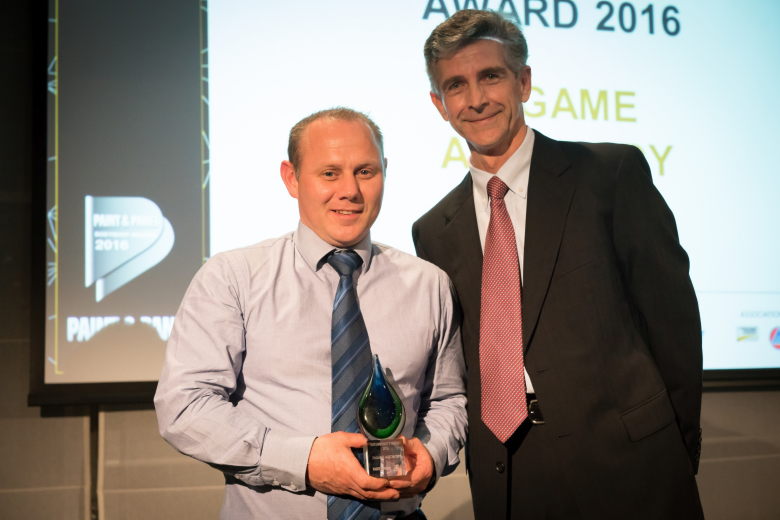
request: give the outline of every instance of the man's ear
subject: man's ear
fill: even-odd
[[[295,169],[290,161],[285,160],[281,162],[280,170],[281,176],[290,196],[297,199],[298,197],[298,180],[295,174]]]
[[[532,82],[531,67],[526,65],[520,73],[519,72],[520,77],[521,89],[521,98],[523,103],[525,103],[529,100],[532,90]]]
[[[448,115],[446,109],[440,96],[432,91],[430,93],[431,99],[433,103],[436,107],[442,117],[445,121],[449,121]]]

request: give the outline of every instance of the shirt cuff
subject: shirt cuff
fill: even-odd
[[[437,438],[433,435],[429,435],[427,439],[421,439],[423,444],[429,452],[434,462],[434,482],[429,485],[429,489],[432,488],[441,477],[447,465],[448,459],[448,450],[446,445],[442,440]]]
[[[309,455],[316,436],[308,436],[290,435],[272,430],[269,430],[264,441],[259,466],[261,478],[265,484],[295,492],[301,492],[306,490],[306,473]]]

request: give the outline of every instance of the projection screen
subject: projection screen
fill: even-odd
[[[156,382],[176,311],[192,276],[211,255],[283,234],[297,227],[297,206],[279,179],[279,163],[286,158],[287,132],[296,121],[319,109],[345,105],[368,113],[384,131],[388,167],[383,207],[371,238],[414,254],[410,225],[454,187],[468,171],[468,146],[432,107],[422,53],[423,42],[434,27],[460,8],[498,9],[521,24],[529,43],[534,92],[524,109],[530,127],[557,140],[628,143],[640,148],[651,167],[653,180],[676,216],[680,239],[691,260],[691,274],[701,307],[705,370],[780,369],[780,212],[776,211],[780,182],[772,151],[780,140],[780,101],[776,95],[779,3],[767,1],[725,1],[623,2],[571,0],[448,0],[255,2],[191,0],[92,2],[84,0],[52,0],[48,20],[46,220],[46,271],[34,274],[45,279],[45,351],[42,357],[44,384]]]

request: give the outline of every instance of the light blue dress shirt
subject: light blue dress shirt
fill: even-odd
[[[331,313],[339,276],[324,259],[333,248],[302,223],[295,232],[242,249],[214,255],[197,273],[185,295],[175,321],[155,399],[160,432],[173,447],[226,473],[226,491],[220,518],[326,519],[326,495],[307,487],[305,479],[308,457],[314,438],[331,432]],[[404,403],[408,418],[402,435],[419,437],[430,451],[440,477],[455,468],[467,431],[464,363],[460,333],[460,318],[452,284],[444,272],[429,263],[366,238],[353,248],[363,258],[363,266],[355,272],[356,291],[371,343]],[[383,519],[410,514],[421,503],[421,497],[382,503]]]

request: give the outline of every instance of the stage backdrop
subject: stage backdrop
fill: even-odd
[[[691,274],[701,305],[705,369],[780,368],[780,214],[777,203],[780,184],[775,155],[780,136],[780,101],[777,95],[780,4],[772,1],[723,1],[623,2],[571,0],[448,0],[258,2],[189,0],[96,3],[83,0],[53,1],[50,14],[49,155],[46,383],[156,381],[176,311],[190,279],[209,256],[289,232],[298,225],[297,202],[289,197],[278,175],[291,125],[314,111],[340,105],[368,112],[384,132],[389,165],[382,211],[371,238],[414,254],[410,225],[463,179],[467,172],[468,146],[437,113],[430,100],[422,48],[433,27],[465,7],[500,10],[523,26],[529,45],[534,90],[525,109],[529,126],[557,140],[630,143],[640,148],[651,167],[653,180],[676,216],[681,242],[691,258]]]

